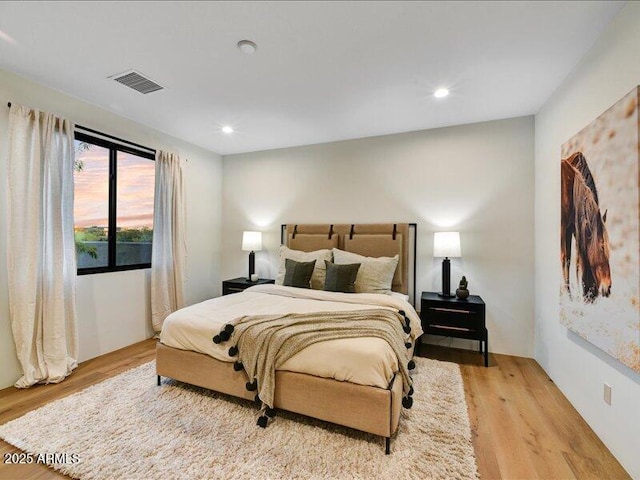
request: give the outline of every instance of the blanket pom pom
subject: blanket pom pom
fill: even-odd
[[[276,409],[274,408],[267,407],[265,411],[265,415],[270,418],[272,418],[276,416]]]
[[[414,392],[414,390],[413,386],[411,386],[408,393],[408,396],[412,396]]]
[[[230,336],[230,335],[227,331],[223,330],[219,333],[220,340],[221,339],[223,342],[229,340]]]
[[[253,391],[257,390],[257,380],[253,379],[255,380],[252,382],[247,382],[246,385],[246,389],[249,391]]]
[[[409,370],[413,370],[415,367],[416,366],[414,360],[411,360],[409,361],[407,366]]]
[[[254,398],[254,402],[257,404],[261,404],[262,402],[259,396],[259,394],[256,394]]]
[[[409,409],[411,408],[413,404],[413,400],[411,397],[407,396],[402,399],[402,404],[404,408]]]
[[[266,428],[268,421],[268,417],[264,415],[263,415],[259,417],[256,424],[262,428]]]
[[[399,310],[398,313],[404,317],[406,316],[405,311],[403,310]]]
[[[230,335],[232,334],[234,330],[234,326],[230,324],[226,324],[224,327],[224,331],[228,333]]]
[[[213,340],[213,343],[217,344],[221,343],[221,339],[219,335],[215,335],[212,340]]]
[[[239,371],[243,369],[243,364],[241,362],[237,361],[233,364],[234,371]]]
[[[403,327],[403,331],[407,334],[409,334],[411,332],[411,328],[409,324],[408,324]]]
[[[229,356],[235,356],[238,354],[238,350],[237,346],[232,346],[229,350],[228,352]]]
[[[409,349],[411,348],[412,344],[410,342],[406,342],[405,345],[406,348]]]

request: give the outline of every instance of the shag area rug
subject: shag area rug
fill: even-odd
[[[33,454],[59,454],[50,466],[60,472],[79,479],[354,479],[474,479],[478,477],[462,380],[458,365],[421,358],[415,358],[417,366],[413,373],[415,394],[412,410],[403,409],[398,433],[391,443],[391,455],[384,455],[384,440],[380,437],[282,411],[263,429],[255,425],[259,410],[253,403],[166,379],[157,387],[154,361],[133,369],[65,398],[55,401],[1,426],[0,437],[26,452]]]

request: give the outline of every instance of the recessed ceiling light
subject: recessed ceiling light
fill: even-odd
[[[240,40],[237,45],[240,50],[244,53],[248,55],[252,54],[256,51],[257,47],[256,43],[252,41],[248,40]]]
[[[229,126],[225,126],[222,128],[222,132],[224,132],[226,134],[230,134],[234,132],[233,128]]]
[[[449,90],[445,88],[439,88],[434,92],[434,96],[437,98],[441,98],[445,97],[449,95]]]

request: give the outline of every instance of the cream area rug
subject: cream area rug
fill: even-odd
[[[155,364],[151,362],[102,382],[70,396],[48,404],[0,427],[0,438],[33,455],[58,454],[51,467],[74,478],[85,479],[363,479],[474,479],[478,477],[462,380],[458,365],[421,358],[417,358],[414,372],[414,404],[410,410],[403,409],[398,434],[392,439],[390,455],[384,455],[384,440],[380,437],[282,411],[263,429],[256,425],[258,410],[253,403],[209,391],[164,378],[161,386],[156,385]]]

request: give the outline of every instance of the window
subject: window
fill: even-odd
[[[78,274],[97,273],[150,267],[153,226],[153,215],[155,176],[154,153],[82,133],[75,132],[76,161],[74,167],[74,228]]]

